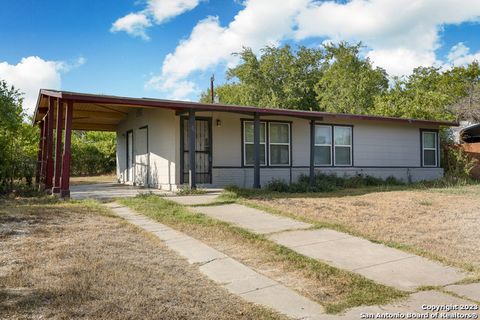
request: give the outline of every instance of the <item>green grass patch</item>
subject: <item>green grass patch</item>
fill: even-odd
[[[258,251],[258,255],[268,257],[268,263],[275,263],[289,270],[299,271],[313,281],[317,282],[319,286],[335,287],[333,291],[338,294],[338,298],[332,299],[333,302],[317,301],[323,305],[328,313],[337,313],[349,308],[364,305],[379,305],[388,303],[394,300],[405,296],[405,293],[390,287],[378,284],[359,275],[338,269],[316,260],[302,255],[290,249],[270,241],[266,237],[209,217],[204,215],[192,213],[185,207],[163,198],[151,195],[146,195],[132,198],[118,200],[123,204],[153,219],[188,233],[192,228],[215,237],[227,237],[236,239]],[[227,193],[221,197],[221,201],[233,201]]]

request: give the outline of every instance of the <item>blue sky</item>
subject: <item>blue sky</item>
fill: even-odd
[[[45,1],[31,0],[4,0],[0,13],[0,77],[25,92],[25,106],[32,110],[39,88],[51,88],[75,91],[142,97],[152,97],[197,100],[200,92],[208,87],[210,75],[214,72],[217,84],[223,82],[226,68],[239,62],[230,53],[240,51],[242,46],[252,47],[256,52],[265,45],[299,44],[316,47],[324,41],[362,41],[367,47],[365,53],[374,64],[386,68],[391,75],[407,74],[417,65],[435,65],[447,68],[452,65],[461,65],[480,58],[480,1],[460,0],[356,0],[339,2],[304,0],[236,0],[104,0],[100,1],[54,0]]]

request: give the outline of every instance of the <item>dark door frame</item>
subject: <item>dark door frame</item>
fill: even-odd
[[[184,122],[185,120],[189,121],[187,116],[181,116],[180,119],[180,184],[185,184],[184,174],[185,176],[184,163],[184,156],[185,152],[184,143],[185,139],[184,134]],[[212,128],[212,117],[195,117],[195,120],[207,121],[208,125],[209,134],[209,152],[208,157],[209,163],[208,167],[209,171],[209,184],[213,183],[212,182],[213,152],[213,144],[212,137],[213,139]]]

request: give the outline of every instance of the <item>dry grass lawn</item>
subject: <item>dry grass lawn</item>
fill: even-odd
[[[230,225],[224,222],[191,212],[187,208],[156,196],[144,196],[135,198],[122,199],[121,202],[131,207],[135,210],[204,242],[218,250],[234,258],[260,273],[285,285],[297,291],[308,298],[321,304],[325,307],[327,312],[334,313],[342,311],[348,308],[363,305],[385,304],[403,296],[399,291],[373,282],[358,275],[337,269],[312,259],[307,258],[286,248],[279,246],[263,237]]]
[[[48,203],[52,200],[4,201],[0,200],[0,319],[70,319],[74,318],[105,319],[235,319],[282,318],[267,310],[248,303],[228,293],[201,275],[196,268],[168,250],[161,242],[116,218],[100,213],[95,205],[86,203],[72,204]]]
[[[363,193],[358,191],[352,191],[358,195],[349,195],[348,190],[337,193],[311,196],[291,195],[260,199],[249,199],[248,203],[268,208],[274,211],[316,222],[322,225],[340,229],[374,240],[419,251],[428,256],[430,254],[437,257],[441,260],[475,270],[480,273],[480,185],[440,189],[432,189]]]

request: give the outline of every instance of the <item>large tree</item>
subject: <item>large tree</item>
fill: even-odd
[[[328,45],[324,46],[325,54],[325,58],[322,75],[316,84],[315,89],[320,110],[335,112],[357,114],[365,114],[372,112],[375,97],[385,92],[388,87],[388,79],[385,70],[378,68],[374,68],[368,58],[362,58],[360,55],[361,44],[351,45],[343,42],[337,45]]]
[[[323,54],[322,50],[303,47],[294,52],[289,45],[280,48],[274,47],[267,47],[261,50],[261,54],[258,58],[251,49],[245,48],[238,55],[240,59],[240,65],[228,70],[227,75],[229,82],[216,88],[216,95],[221,103],[258,106],[265,107],[278,107],[291,109],[318,110],[318,105],[314,88],[316,82],[320,79],[322,70]],[[209,102],[210,93],[206,92],[202,96],[201,101]]]

